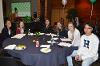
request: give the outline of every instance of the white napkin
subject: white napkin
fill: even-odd
[[[50,48],[50,45],[42,45],[39,47],[43,47]]]
[[[41,33],[38,35],[44,35],[46,33]],[[32,34],[35,35],[37,34]]]
[[[47,43],[57,43],[54,41],[50,42],[52,41],[47,41]]]
[[[30,36],[34,34],[32,33],[27,34],[30,35]]]
[[[9,45],[4,48],[5,49],[10,49],[11,50],[15,49],[16,45],[14,43],[13,45]]]
[[[53,40],[57,40],[59,38],[53,38]]]
[[[67,38],[60,38],[62,42],[63,41],[71,41],[71,39]]]
[[[51,35],[52,36],[58,36],[55,34],[50,33],[45,35],[49,36]]]
[[[46,34],[44,35],[50,36],[50,34]]]
[[[53,36],[58,36],[55,34],[50,34]]]
[[[62,46],[68,47],[72,46],[72,44],[64,42],[61,42],[57,45]]]
[[[15,38],[19,39],[23,38],[26,34],[18,34],[12,37],[10,38]]]
[[[40,35],[44,35],[44,33],[40,33]]]

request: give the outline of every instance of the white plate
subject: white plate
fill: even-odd
[[[48,53],[51,52],[51,49],[47,48],[43,48],[39,50],[44,53]]]

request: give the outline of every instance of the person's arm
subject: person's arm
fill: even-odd
[[[75,29],[74,35],[72,43],[74,45],[79,46],[81,38],[80,39],[80,34],[79,30]]]
[[[78,48],[77,55],[81,56],[82,54],[83,52],[84,54],[83,50],[84,46],[83,48],[84,44],[84,35],[82,35],[80,41],[79,50]]]

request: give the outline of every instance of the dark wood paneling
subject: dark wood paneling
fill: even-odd
[[[60,21],[61,18],[64,18],[64,24],[67,25],[67,21],[68,22],[66,18],[68,9],[73,8],[74,8],[75,5],[74,0],[67,0],[67,5],[66,3],[65,8],[63,8],[62,1],[63,0],[51,0],[51,10],[52,8],[51,19],[53,25],[55,21],[56,22]]]

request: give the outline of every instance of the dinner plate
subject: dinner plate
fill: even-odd
[[[51,50],[50,48],[41,48],[40,51],[44,53],[48,53],[52,51]]]

